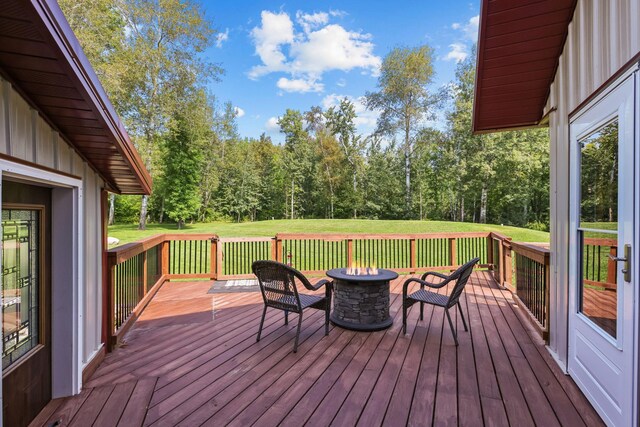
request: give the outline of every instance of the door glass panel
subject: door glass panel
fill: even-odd
[[[579,141],[581,150],[580,163],[580,220],[578,232],[580,240],[581,266],[581,274],[579,310],[613,338],[617,337],[618,300],[617,293],[617,263],[608,257],[617,255],[618,203],[618,120],[615,119],[588,136]]]
[[[2,326],[3,346],[2,363],[3,369],[12,365],[39,343],[40,302],[39,275],[40,249],[39,239],[40,211],[24,209],[2,209]]]

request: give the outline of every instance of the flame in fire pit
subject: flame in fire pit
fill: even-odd
[[[374,264],[370,267],[361,266],[357,261],[353,261],[350,267],[346,269],[346,274],[349,275],[363,276],[370,275],[378,275],[378,269]]]

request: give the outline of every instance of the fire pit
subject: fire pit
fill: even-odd
[[[397,273],[383,269],[353,267],[348,269],[343,268],[330,270],[325,273],[334,280],[334,297],[333,310],[330,317],[331,321],[336,325],[347,329],[363,331],[372,331],[385,329],[391,326],[393,321],[389,314],[390,288],[390,281],[398,277]]]

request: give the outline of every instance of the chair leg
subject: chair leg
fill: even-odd
[[[468,331],[468,329],[463,312],[462,308],[460,303],[458,302],[457,304],[460,315],[464,326],[465,331]]]
[[[286,309],[284,312],[285,325],[288,325],[288,312]]]
[[[452,321],[448,310],[449,309],[445,308],[446,315],[448,319],[449,324],[454,338],[455,344],[457,347],[458,345],[457,335]]]
[[[403,313],[403,334],[406,334],[407,320],[407,307],[405,302],[403,301],[402,307]]]
[[[327,304],[327,306],[325,309],[325,335],[326,337],[329,333],[329,328],[330,310],[330,304]]]
[[[296,353],[297,351],[298,344],[299,340],[299,336],[301,328],[303,314],[300,311],[299,316],[297,330],[295,339],[293,352]]]
[[[422,302],[420,302],[420,321],[423,321],[424,319],[424,303]]]
[[[258,333],[256,338],[256,342],[259,342],[260,340],[261,335],[261,331],[263,327],[265,317],[267,309],[267,306],[264,306],[264,307],[261,319]]]

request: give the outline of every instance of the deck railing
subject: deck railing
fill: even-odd
[[[480,257],[480,267],[491,270],[496,281],[513,292],[516,302],[523,307],[542,336],[547,340],[549,329],[549,250],[541,246],[514,242],[508,237],[495,232],[483,233],[379,234],[301,234],[281,233],[274,237],[220,238],[213,234],[162,234],[107,251],[107,335],[108,349],[117,344],[164,281],[175,279],[236,279],[253,277],[250,266],[255,260],[270,259],[289,264],[306,274],[323,274],[327,270],[356,264],[390,269],[403,273],[416,273],[431,270],[452,270],[471,258]],[[615,264],[606,260],[609,254],[617,254],[616,241],[608,239],[585,239],[583,266],[585,284],[606,290],[615,289]]]
[[[107,251],[106,282],[106,299],[107,305],[106,336],[107,346],[109,350],[120,342],[126,332],[165,280],[173,279],[215,279],[217,244],[217,236],[210,234],[162,234]]]
[[[276,260],[290,265],[306,274],[321,274],[332,268],[345,267],[356,263],[360,265],[391,269],[400,272],[413,273],[430,269],[446,270],[456,268],[459,264],[458,260],[466,260],[477,256],[481,258],[480,264],[486,268],[491,266],[488,262],[491,250],[488,239],[491,233],[396,234],[299,234],[281,233],[272,238],[265,237],[247,238],[219,238],[220,247],[217,277],[221,279],[252,277],[251,266],[253,261],[263,259]]]
[[[617,257],[617,239],[591,238],[585,238],[583,246],[583,281],[585,284],[606,290],[617,290],[616,281],[617,267],[616,262],[608,256]]]
[[[528,311],[535,327],[539,330],[544,340],[548,340],[549,328],[550,257],[550,251],[543,247],[512,242],[510,247],[515,255],[514,261],[515,273],[515,299],[517,303]]]

